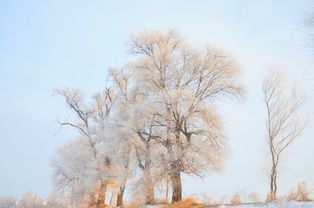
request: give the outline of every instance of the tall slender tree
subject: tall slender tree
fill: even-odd
[[[306,119],[299,113],[304,104],[305,100],[304,96],[288,78],[284,73],[272,70],[265,76],[263,83],[264,102],[266,106],[267,116],[267,120],[266,124],[267,130],[267,137],[266,137],[271,160],[271,169],[269,175],[269,183],[270,187],[269,194],[269,200],[275,200],[277,196],[278,185],[277,181],[279,176],[278,169],[282,158],[282,154],[286,151],[288,147],[292,145],[296,138],[300,136],[306,125]]]

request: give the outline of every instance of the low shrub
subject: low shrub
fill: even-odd
[[[238,192],[234,193],[234,194],[231,200],[230,199],[230,204],[233,206],[237,206],[242,204],[243,203],[241,199],[241,196],[239,192]]]
[[[193,208],[191,207],[196,208],[201,208],[207,205],[205,203],[201,203],[197,202],[197,200],[191,197],[188,198],[182,201],[171,204],[169,204],[163,208]]]

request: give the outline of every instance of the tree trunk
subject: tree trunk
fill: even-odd
[[[91,193],[89,196],[89,200],[88,207],[95,207],[97,203],[95,193]]]
[[[110,204],[108,205],[113,206],[113,202],[112,204],[113,200],[114,194],[113,192],[111,193]]]
[[[154,186],[150,172],[150,164],[147,164],[145,169],[143,170],[144,172],[145,191],[145,204],[153,204],[153,203],[155,199],[155,195]]]
[[[117,207],[122,206],[123,206],[123,197],[125,189],[125,185],[124,183],[121,187],[120,185],[119,192],[117,198]]]
[[[153,186],[147,186],[146,189],[146,204],[153,204],[154,202],[154,190]]]
[[[144,176],[146,191],[145,189],[146,193],[145,194],[146,198],[145,201],[146,199],[146,204],[153,204],[154,200],[154,188],[153,183],[150,172],[150,169],[145,169],[144,172]]]
[[[274,187],[273,191],[275,199],[276,199],[277,189],[277,168],[275,168],[274,176],[274,180],[273,184],[274,182]]]
[[[269,201],[273,201],[276,200],[277,186],[277,169],[276,165],[273,165],[271,172],[270,183],[270,194]]]
[[[99,195],[98,196],[97,204],[96,208],[100,208],[104,206],[106,201],[106,193],[107,185],[105,183],[101,182]]]
[[[169,186],[169,181],[167,177],[166,188],[166,196],[165,197],[167,202],[168,202],[168,198]]]
[[[118,194],[117,199],[117,207],[121,206],[122,208],[124,204],[123,203],[123,198],[126,184],[128,176],[127,174],[129,171],[129,161],[127,161],[125,165],[125,170],[124,170],[126,174],[124,177],[124,179],[121,185],[120,185]]]
[[[182,200],[182,189],[181,178],[181,174],[180,170],[176,169],[171,173],[170,179],[171,177],[172,187],[172,203],[177,202]]]

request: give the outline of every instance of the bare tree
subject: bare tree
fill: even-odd
[[[283,154],[290,145],[294,142],[296,138],[300,136],[306,126],[306,122],[300,113],[300,109],[304,106],[305,98],[289,80],[284,73],[281,73],[277,71],[269,71],[263,82],[263,86],[264,102],[266,106],[267,114],[267,120],[266,124],[267,128],[267,142],[271,158],[271,168],[269,178],[270,187],[269,200],[275,200],[278,188],[277,179],[278,181],[278,168]]]

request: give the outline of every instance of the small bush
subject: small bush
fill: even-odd
[[[300,184],[299,183],[298,187],[299,201],[311,201],[310,197],[308,196],[310,195],[309,191],[305,182],[304,182]]]
[[[198,197],[199,201],[201,201],[209,205],[212,204],[214,204],[215,203],[212,197],[210,197],[207,193],[203,193],[199,195],[201,196]]]
[[[4,198],[0,198],[0,207],[3,208],[12,208],[16,207],[16,205],[18,201],[18,200],[12,197],[2,197]]]
[[[234,194],[230,202],[231,205],[233,206],[237,206],[242,204],[241,197],[239,192],[238,192],[234,193]]]
[[[288,194],[287,199],[289,201],[298,201],[298,196],[297,192],[294,192],[292,191]]]
[[[302,202],[311,201],[310,197],[309,196],[310,194],[308,190],[307,186],[305,182],[299,184],[296,191],[294,192],[292,191],[288,194],[287,199],[287,200],[292,201],[298,201]]]

